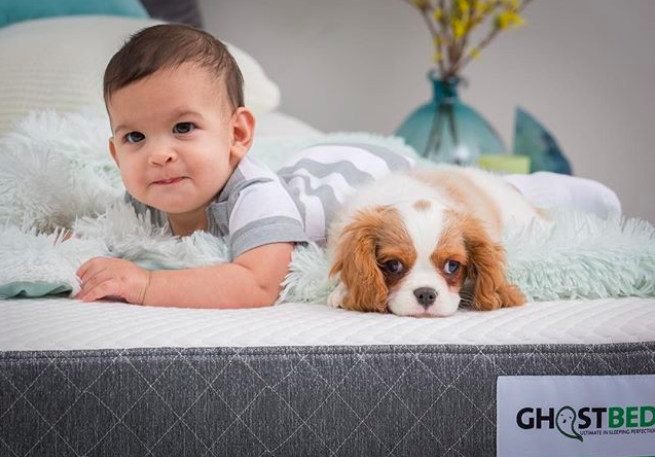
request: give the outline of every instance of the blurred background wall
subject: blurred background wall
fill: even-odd
[[[493,124],[511,149],[515,107],[520,105],[542,122],[556,137],[573,166],[576,175],[602,181],[617,191],[627,215],[655,221],[655,0],[534,0],[524,12],[527,26],[500,34],[481,56],[463,71],[469,86],[459,92],[463,100],[477,109]],[[410,112],[431,97],[431,88],[426,78],[433,52],[427,28],[416,10],[400,0],[199,0],[206,29],[252,54],[282,90],[282,110],[326,132],[345,130],[391,134]]]

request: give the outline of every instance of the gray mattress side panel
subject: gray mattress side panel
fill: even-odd
[[[495,456],[496,426],[496,378],[503,375],[610,375],[655,373],[655,342],[649,344],[524,346],[471,346],[315,347],[180,349],[176,348],[59,352],[16,352],[0,354],[0,456],[7,456],[241,456],[386,456]]]

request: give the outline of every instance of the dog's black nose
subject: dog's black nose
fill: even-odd
[[[427,287],[423,287],[417,289],[413,292],[417,300],[420,304],[426,308],[434,303],[438,294],[436,290],[432,288]]]

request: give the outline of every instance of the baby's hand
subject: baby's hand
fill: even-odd
[[[130,303],[143,305],[147,288],[150,281],[150,272],[126,260],[111,258],[95,257],[83,264],[76,273],[82,284],[82,289],[74,298],[88,302],[97,300],[107,296],[119,297]]]

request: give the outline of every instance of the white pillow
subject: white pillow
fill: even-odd
[[[90,107],[104,110],[102,91],[102,81],[105,68],[112,55],[116,52],[130,35],[143,28],[161,23],[161,21],[110,16],[71,16],[25,21],[0,29],[0,133],[11,131],[14,122],[32,110],[48,108],[64,112],[68,112]],[[273,110],[280,104],[280,92],[278,86],[268,78],[259,64],[254,58],[231,44],[226,43],[243,73],[246,105],[258,115]]]

